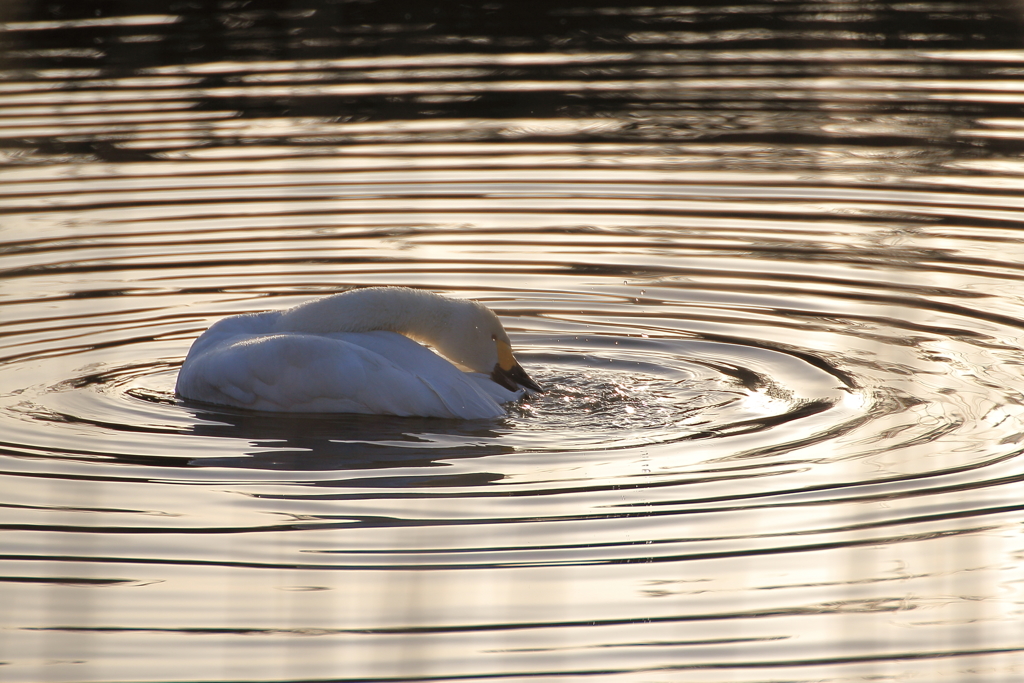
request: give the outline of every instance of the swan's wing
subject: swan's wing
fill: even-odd
[[[389,363],[394,365],[404,379],[406,389],[410,396],[418,396],[423,389],[429,390],[430,398],[421,402],[436,406],[432,412],[411,412],[407,414],[442,416],[467,419],[490,418],[501,416],[506,413],[500,404],[517,397],[488,379],[487,383],[501,392],[501,396],[496,396],[482,388],[477,373],[467,373],[460,370],[447,360],[416,342],[396,333],[381,331],[362,333],[345,333],[339,336],[349,343],[360,346],[381,356]],[[388,393],[388,385],[381,384],[375,387]],[[415,384],[416,390],[409,390]]]
[[[392,332],[322,335],[289,333],[285,334],[228,336],[215,343],[205,339],[196,354],[190,353],[178,376],[177,392],[185,398],[258,410],[296,412],[342,412],[470,418],[493,417],[503,414],[501,406],[472,383],[457,368],[415,342]]]

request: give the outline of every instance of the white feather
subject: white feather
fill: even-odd
[[[480,305],[401,288],[375,288],[322,298],[289,310],[234,316],[217,322],[195,341],[178,375],[176,391],[183,398],[262,411],[362,413],[473,419],[498,417],[505,414],[501,404],[521,397],[525,390],[510,391],[484,374],[497,360],[494,339],[508,339],[495,315]],[[472,364],[465,371],[399,331],[445,347],[464,364]],[[459,320],[467,329],[457,329]]]

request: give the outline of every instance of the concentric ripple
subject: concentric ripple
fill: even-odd
[[[11,447],[62,449],[84,424],[101,431],[104,443],[132,443],[123,453],[180,455],[164,436],[193,430],[196,410],[173,397],[174,374],[190,343],[211,321],[228,314],[288,306],[311,296],[364,284],[406,284],[482,300],[504,316],[523,360],[550,390],[518,404],[482,441],[471,427],[463,444],[449,424],[434,454],[472,444],[528,452],[633,449],[700,440],[703,458],[727,458],[736,453],[791,454],[826,441],[836,452],[828,459],[847,462],[912,444],[933,448],[936,439],[965,439],[974,445],[943,457],[943,468],[983,461],[1017,432],[1012,421],[981,429],[997,415],[1010,415],[1018,382],[1001,368],[1018,361],[1019,322],[1010,314],[980,308],[989,282],[1012,275],[1014,265],[992,259],[993,243],[915,229],[915,247],[885,245],[892,226],[862,219],[867,205],[907,216],[942,196],[926,191],[783,189],[767,200],[765,181],[752,176],[744,210],[779,219],[716,218],[741,188],[642,182],[634,171],[630,185],[563,183],[554,178],[527,183],[497,171],[471,185],[396,170],[359,191],[389,200],[338,200],[336,224],[326,227],[315,212],[280,228],[230,227],[203,205],[177,205],[178,216],[107,222],[96,216],[97,229],[85,240],[27,239],[9,249],[9,283],[37,288],[72,275],[84,284],[79,292],[10,300],[6,307],[6,399],[13,435],[39,421],[65,426]],[[215,440],[195,450],[215,453],[237,447]],[[420,215],[419,224],[397,229],[412,211]],[[416,185],[418,194],[401,199],[404,187]],[[446,211],[438,216],[435,197],[444,197]],[[265,417],[286,425],[290,418]]]

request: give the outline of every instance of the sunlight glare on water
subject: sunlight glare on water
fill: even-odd
[[[1011,2],[640,6],[556,2],[542,7],[407,5],[398,14],[382,3],[151,3],[143,15],[117,5],[24,2],[0,9],[0,679],[7,681],[804,681],[933,681],[1006,683],[1024,678],[1024,556],[1022,210],[1024,10]],[[483,302],[500,316],[523,367],[547,389],[510,405],[503,419],[466,421],[358,415],[277,415],[192,403],[174,395],[177,371],[198,334],[224,316],[292,306],[313,297],[373,285],[402,285]]]

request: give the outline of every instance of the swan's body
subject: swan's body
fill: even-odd
[[[508,336],[495,314],[479,303],[406,288],[391,287],[358,289],[309,301],[287,310],[232,316],[216,322],[194,342],[178,375],[175,393],[187,399],[264,411],[361,413],[472,419],[504,416],[502,404],[521,397],[525,388],[541,390],[512,356]],[[433,345],[444,358],[416,342]]]

